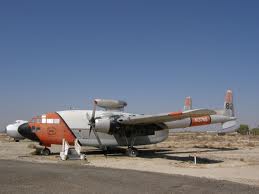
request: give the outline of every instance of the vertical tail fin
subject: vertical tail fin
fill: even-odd
[[[231,90],[227,90],[226,97],[225,95],[224,110],[224,114],[225,116],[234,117],[234,111],[233,98],[233,94]]]
[[[184,107],[184,111],[191,110],[192,108],[192,99],[189,95],[189,97],[186,97],[185,100]]]

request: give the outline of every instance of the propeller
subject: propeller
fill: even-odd
[[[89,138],[92,131],[93,131],[96,138],[99,144],[101,150],[102,149],[104,152],[105,150],[105,156],[107,156],[106,153],[106,146],[102,146],[104,145],[102,144],[98,134],[96,130],[95,129],[95,119],[96,121],[95,114],[96,110],[97,102],[98,101],[94,100],[94,104],[92,113],[91,118],[88,113],[86,115],[89,122],[90,127],[89,134]]]

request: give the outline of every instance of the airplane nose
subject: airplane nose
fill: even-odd
[[[33,141],[38,141],[39,143],[39,139],[36,135],[32,130],[32,129],[29,125],[28,123],[23,123],[25,124],[20,125],[18,129],[18,132],[24,137]]]

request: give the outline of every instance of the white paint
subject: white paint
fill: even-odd
[[[53,119],[47,119],[47,123],[49,124],[53,124],[54,123]]]

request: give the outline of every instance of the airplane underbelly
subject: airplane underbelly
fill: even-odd
[[[154,135],[142,136],[138,136],[135,141],[135,144],[133,145],[142,145],[155,144],[163,141],[167,139],[168,137],[169,131],[170,130],[167,129],[163,130],[155,131],[155,134]]]
[[[138,136],[136,137],[134,145],[145,145],[158,143],[164,141],[168,136],[168,129],[163,130],[155,131],[155,135],[142,136]],[[103,145],[110,146],[110,147],[119,146],[128,146],[129,141],[130,143],[130,139],[129,137],[126,141],[126,138],[119,135],[111,135],[103,133],[98,133],[98,134]],[[98,147],[99,145],[97,140],[92,131],[89,137],[89,130],[87,129],[78,133],[75,129],[73,130],[72,130],[79,141],[83,146],[94,146]]]

